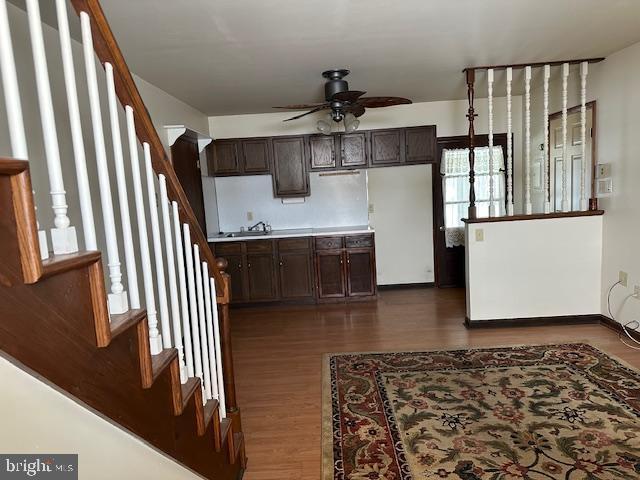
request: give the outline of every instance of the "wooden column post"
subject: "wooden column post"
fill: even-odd
[[[474,170],[475,156],[474,147],[475,149],[475,142],[474,119],[478,115],[474,113],[474,98],[475,94],[474,90],[475,76],[475,69],[468,69],[466,72],[466,79],[468,91],[468,97],[469,105],[467,117],[469,121],[469,190],[469,201],[468,218],[473,219],[477,218],[475,201],[476,197],[475,192],[475,174]]]
[[[230,277],[225,271],[228,265],[227,260],[220,258],[216,258],[216,265],[222,276],[224,281],[224,287],[222,291],[218,293],[217,300],[219,311],[219,319],[224,379],[225,393],[228,418],[232,419],[234,432],[241,431],[240,415],[237,403],[231,338],[230,325],[229,305],[231,292],[230,287]]]

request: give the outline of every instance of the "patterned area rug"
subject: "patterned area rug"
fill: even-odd
[[[464,480],[551,479],[640,479],[640,373],[589,345],[571,344],[425,352],[387,353],[364,353],[329,355],[325,366],[323,420],[323,480],[385,480],[460,479]]]

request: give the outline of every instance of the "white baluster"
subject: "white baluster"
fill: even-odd
[[[66,200],[66,193],[62,173],[59,148],[50,85],[38,0],[28,0],[26,1],[34,64],[39,109],[43,133],[44,146],[48,172],[55,228],[51,228],[52,246],[54,253],[61,254],[76,252],[78,248],[75,227],[70,226],[70,221],[67,215],[68,206]]]
[[[184,342],[185,358],[187,370],[187,376],[191,378],[195,376],[190,324],[189,315],[189,306],[187,292],[187,283],[185,271],[185,260],[180,225],[180,221],[177,202],[173,201],[172,206],[176,252],[178,271],[178,282],[179,286],[182,324],[182,328],[184,336]]]
[[[494,140],[493,131],[493,93],[494,71],[492,68],[487,71],[488,93],[488,125],[489,133],[488,131],[489,155],[489,217],[492,217],[496,215],[494,198],[494,174],[493,144]]]
[[[135,253],[134,248],[125,171],[122,147],[122,140],[119,122],[118,101],[116,94],[113,67],[108,61],[105,65],[109,111],[117,186],[124,248],[129,298],[132,308],[140,309],[140,301]]]
[[[82,128],[81,124],[75,73],[66,4],[66,0],[56,0],[56,6],[57,16],[67,100],[77,180],[85,246],[86,250],[98,250],[97,244],[92,202],[86,163],[86,158]]]
[[[204,394],[204,383],[199,328],[196,293],[196,283],[194,270],[193,249],[191,240],[189,224],[183,224],[184,244],[185,259],[187,274],[190,314],[191,337],[193,346],[193,353],[195,368],[195,376],[201,379],[203,391]]]
[[[581,62],[580,72],[581,78],[581,164],[580,189],[580,209],[584,211],[588,210],[588,202],[586,192],[587,158],[586,155],[586,124],[587,120],[586,113],[586,93],[588,69],[588,62]]]
[[[221,338],[219,324],[219,315],[217,305],[217,297],[216,293],[215,278],[210,278],[210,287],[212,300],[214,337],[215,353],[216,367],[218,383],[219,405],[220,419],[226,418],[226,404],[224,382],[224,376],[222,364],[222,359]]]
[[[219,400],[218,379],[216,365],[216,356],[213,327],[212,300],[211,295],[209,271],[207,262],[202,262],[202,272],[204,291],[204,298],[206,318],[206,328],[207,344],[209,355],[209,360],[211,380],[211,386],[212,398]]]
[[[512,127],[512,81],[513,77],[512,68],[510,67],[506,69],[507,84],[506,82],[507,96],[507,215],[514,216],[513,174],[513,156]]]
[[[181,324],[180,306],[178,298],[179,293],[176,278],[175,264],[176,265],[173,248],[173,241],[169,209],[169,202],[166,184],[166,177],[162,174],[158,175],[159,181],[160,200],[165,246],[171,305],[171,317],[172,323],[174,344],[178,352],[178,356],[180,368],[181,382],[184,383],[188,380],[184,359],[184,352],[182,339]]]
[[[550,169],[549,146],[549,91],[550,69],[550,65],[545,65],[543,74],[544,88],[544,115],[543,120],[544,130],[543,157],[544,207],[544,213],[546,214],[551,213],[550,190]]]
[[[202,357],[203,375],[205,390],[205,395],[207,399],[212,399],[211,380],[206,327],[202,270],[202,264],[200,258],[199,246],[195,243],[194,248],[194,262],[196,274],[196,287],[198,307],[198,315],[200,339],[201,353]]]
[[[571,210],[569,195],[568,184],[567,135],[567,128],[568,116],[567,112],[568,108],[568,87],[569,65],[567,62],[562,65],[562,136],[563,140],[562,151],[562,211],[567,212]]]
[[[149,144],[145,142],[143,147],[148,199],[153,242],[158,294],[158,300],[160,313],[161,333],[164,348],[170,348],[172,345],[168,304],[166,289],[163,254],[159,223],[157,201],[155,191],[155,180],[152,165],[150,148]]]
[[[91,30],[90,19],[87,13],[82,11],[80,15],[81,21],[84,59],[89,95],[89,103],[91,115],[100,195],[106,240],[107,256],[107,263],[111,285],[111,292],[109,296],[109,310],[111,314],[120,314],[128,311],[128,299],[122,283],[122,277],[111,191],[109,171],[107,161],[100,100],[95,65],[95,60]]]
[[[27,145],[22,111],[11,35],[9,25],[7,8],[5,0],[0,0],[0,72],[2,76],[2,83],[7,114],[12,156],[17,159],[28,160]],[[40,230],[38,225],[38,231],[41,260],[48,258],[48,243],[45,231]]]
[[[531,85],[531,67],[527,66],[525,69],[525,214],[532,214],[531,193]]]
[[[126,105],[125,109],[133,186],[136,211],[136,217],[140,250],[140,257],[142,268],[147,317],[149,332],[150,350],[152,355],[159,354],[162,350],[162,341],[158,327],[154,288],[148,237],[143,190],[138,151],[138,144],[135,130],[134,113],[132,107]]]

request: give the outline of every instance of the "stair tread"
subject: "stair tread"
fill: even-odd
[[[207,401],[207,402],[204,406],[204,424],[206,428],[216,412],[217,412],[219,403],[218,404],[218,400],[212,399]]]
[[[98,251],[80,251],[75,253],[60,255],[52,255],[48,258],[42,261],[42,278],[44,278],[71,270],[85,267],[92,264],[101,258],[101,253]]]
[[[110,321],[112,339],[116,337],[130,328],[136,325],[146,317],[146,309],[136,309],[134,310],[130,310],[122,314],[110,315]]]
[[[162,372],[165,368],[169,366],[172,361],[177,357],[177,350],[173,348],[164,349],[164,350],[158,354],[152,356],[152,364],[153,380],[155,380]]]
[[[190,377],[186,383],[182,385],[182,407],[184,411],[184,409],[192,396],[200,385],[200,380],[196,377]]]

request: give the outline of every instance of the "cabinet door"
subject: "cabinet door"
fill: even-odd
[[[280,252],[279,257],[280,292],[282,299],[288,299],[307,298],[313,296],[313,272],[311,251],[293,251],[291,252]]]
[[[241,144],[243,160],[243,172],[246,174],[270,174],[270,163],[269,140],[268,138],[251,138],[241,140]]]
[[[250,301],[267,301],[277,299],[277,288],[274,261],[274,256],[270,253],[265,254],[247,254],[247,273],[249,297]]]
[[[295,137],[282,137],[274,138],[272,142],[273,148],[274,176],[274,191],[276,197],[284,197],[309,196],[309,177],[306,165],[306,158],[305,139],[301,136]]]
[[[240,303],[248,301],[248,293],[246,277],[246,266],[242,255],[224,255],[224,257],[227,260],[228,264],[226,271],[230,276],[231,298],[232,303]]]
[[[349,296],[370,296],[375,294],[376,288],[375,262],[373,249],[353,249],[346,252],[347,264],[347,290]]]
[[[395,129],[393,130],[377,130],[371,132],[371,166],[379,166],[400,165],[404,160],[404,148],[400,148],[403,143],[403,129]]]
[[[212,142],[210,150],[211,157],[209,160],[209,171],[216,175],[240,175],[242,172],[239,156],[238,140],[217,140]]]
[[[171,158],[173,167],[193,211],[203,232],[206,232],[205,212],[199,153],[197,142],[180,136],[176,141],[171,148]]]
[[[435,162],[436,158],[437,139],[435,126],[425,126],[405,129],[405,155],[407,163],[431,163]]]
[[[357,133],[347,134],[340,135],[341,167],[361,167],[367,165],[367,148],[366,133],[362,132]]]
[[[322,169],[335,168],[336,166],[335,141],[333,136],[321,135],[317,136],[313,136],[309,137],[310,157],[312,169]]]
[[[345,282],[344,256],[342,251],[318,251],[316,254],[316,272],[318,279],[318,298],[335,298],[344,297],[346,293]]]

